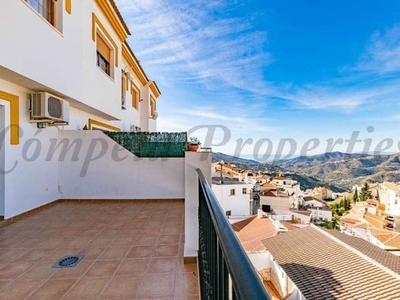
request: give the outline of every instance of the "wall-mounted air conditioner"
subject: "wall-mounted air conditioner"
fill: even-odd
[[[133,125],[131,125],[130,128],[130,132],[140,132],[141,131],[141,127]]]
[[[31,96],[31,121],[50,121],[50,123],[62,123],[64,124],[69,122],[69,102],[65,100],[59,98],[46,92],[41,92],[37,93],[33,93]]]

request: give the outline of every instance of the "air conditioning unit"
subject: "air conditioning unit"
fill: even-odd
[[[125,107],[126,101],[126,97],[122,95],[121,98],[121,109],[126,110],[126,105]]]
[[[31,96],[31,120],[41,120],[45,121],[47,120],[51,121],[50,123],[69,123],[69,102],[65,100],[59,98],[46,92],[40,92],[38,93],[33,93]]]

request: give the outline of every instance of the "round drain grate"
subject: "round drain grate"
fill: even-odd
[[[85,256],[83,255],[69,255],[62,257],[60,260],[53,265],[53,268],[68,268],[76,266],[79,261]]]
[[[75,256],[68,256],[70,257],[63,258],[59,263],[60,266],[64,267],[71,266],[77,263],[80,259],[79,257]]]

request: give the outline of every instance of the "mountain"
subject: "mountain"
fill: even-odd
[[[396,182],[400,182],[400,153],[383,155],[358,154],[337,152],[332,152],[311,156],[302,156],[290,159],[283,160],[270,164],[259,163],[256,161],[243,159],[219,153],[215,153],[215,157],[220,158],[215,161],[223,160],[236,165],[242,168],[256,171],[260,171],[272,174],[276,174],[280,172],[300,182],[302,189],[310,188],[319,185],[329,187],[334,191],[349,191],[354,184],[362,185],[365,180],[369,180],[373,182],[391,181]]]

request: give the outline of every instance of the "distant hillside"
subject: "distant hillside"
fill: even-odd
[[[329,187],[334,191],[348,191],[353,185],[357,184],[361,185],[366,179],[374,182],[391,181],[396,182],[400,182],[400,153],[389,155],[352,154],[339,152],[333,152],[310,156],[303,156],[285,160],[281,160],[273,165],[269,164],[261,164],[256,161],[238,158],[221,153],[213,153],[213,162],[222,160],[242,168],[254,171],[260,171],[274,175],[281,172],[300,182],[302,189],[311,188],[319,185]]]
[[[316,178],[329,185],[333,185],[348,190],[355,184],[361,185],[365,180],[369,180],[373,182],[392,181],[396,182],[400,181],[400,153],[389,155],[350,154],[338,152],[328,153],[307,157],[301,157],[279,162],[279,167],[286,172],[292,172],[299,175],[304,175]]]
[[[237,157],[228,155],[223,153],[218,152],[212,154],[212,162],[218,162],[223,161],[230,164],[233,164],[243,169],[248,170],[257,171],[261,171],[261,169],[266,169],[259,162],[254,160],[244,159]]]

